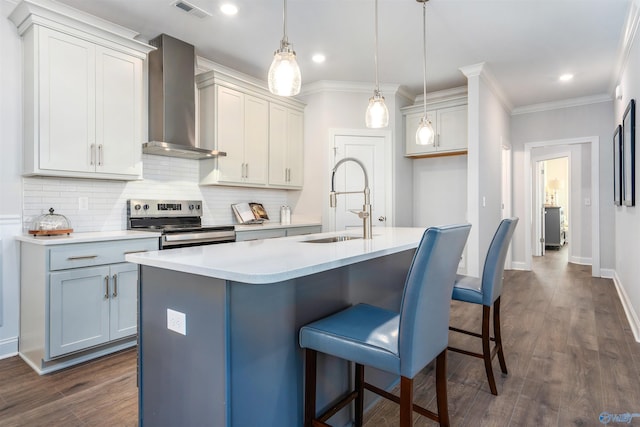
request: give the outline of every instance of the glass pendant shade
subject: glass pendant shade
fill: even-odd
[[[270,92],[276,95],[283,96],[291,96],[296,95],[300,92],[301,86],[301,73],[296,58],[296,54],[288,45],[284,40],[281,47],[275,52],[273,61],[270,67],[268,75],[268,84]]]
[[[431,121],[425,116],[421,118],[416,134],[416,143],[419,145],[435,145],[435,134],[432,125]]]
[[[367,128],[383,128],[388,126],[389,114],[384,98],[378,91],[374,91],[374,95],[369,99],[369,103],[366,112],[365,120]]]

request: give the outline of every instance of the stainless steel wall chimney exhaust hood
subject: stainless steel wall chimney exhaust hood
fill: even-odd
[[[195,64],[195,51],[192,45],[176,39],[165,34],[161,34],[148,43],[158,49],[148,54],[149,76],[149,142],[143,144],[143,153],[193,159],[204,159],[227,155],[223,152],[198,148],[195,144],[195,88],[194,84]]]

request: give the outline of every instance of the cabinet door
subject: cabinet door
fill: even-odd
[[[467,149],[467,127],[467,105],[448,108],[438,110],[437,118],[438,122],[437,127],[437,151],[455,151]]]
[[[289,187],[301,188],[303,186],[304,170],[304,152],[303,148],[304,142],[304,116],[302,112],[294,110],[288,110],[287,115],[287,150],[288,181],[287,183]]]
[[[420,121],[423,116],[423,112],[422,112],[405,115],[405,133],[406,155],[409,156],[415,156],[432,153],[436,152],[436,146],[432,145],[418,145],[416,142],[416,134]],[[437,126],[436,115],[435,111],[427,111],[427,117],[431,120],[434,132],[438,133]]]
[[[142,75],[142,61],[138,58],[102,47],[96,47],[96,143],[97,151],[96,172],[140,176],[142,172],[141,153],[141,147],[142,139],[141,135]]]
[[[110,271],[111,275],[110,300],[110,339],[113,340],[133,335],[137,333],[137,295],[138,269],[136,264],[126,263],[111,265]]]
[[[39,92],[38,116],[34,119],[39,122],[38,139],[34,142],[39,148],[39,169],[80,172],[93,172],[95,168],[95,54],[95,46],[89,42],[45,28],[40,28],[38,49],[39,69]]]
[[[227,153],[227,156],[218,158],[218,181],[223,182],[239,183],[243,181],[245,167],[244,152],[244,95],[237,91],[221,86],[217,86],[216,97],[216,139],[218,149]]]
[[[303,154],[303,126],[304,118],[303,113],[279,105],[271,104],[269,120],[269,184],[280,187],[297,188],[303,187],[303,167],[304,163]]]
[[[58,272],[50,273],[49,330],[49,356],[53,357],[80,350],[107,342],[109,338],[109,266],[74,269]]]
[[[269,112],[269,185],[285,186],[287,182],[287,108],[280,105],[271,104]]]
[[[259,184],[266,185],[267,181],[268,161],[269,127],[269,107],[268,102],[262,99],[247,95],[245,95],[244,106],[244,152],[245,166],[243,182],[250,184]]]

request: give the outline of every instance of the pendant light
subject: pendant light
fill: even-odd
[[[388,126],[389,114],[384,98],[379,90],[378,71],[378,0],[375,0],[375,51],[374,55],[375,69],[375,87],[373,96],[369,99],[369,103],[366,112],[365,118],[366,126],[369,128],[383,128]]]
[[[268,84],[270,92],[276,95],[283,96],[291,96],[296,95],[300,92],[301,82],[301,72],[296,60],[296,55],[288,41],[286,30],[287,12],[287,0],[284,0],[283,17],[283,37],[280,44],[280,49],[276,50],[274,54],[274,58],[269,70],[268,77]]]
[[[426,2],[429,0],[416,0],[423,4],[423,54],[424,66],[423,73],[424,77],[423,92],[423,106],[424,104],[423,116],[420,121],[416,134],[416,143],[419,145],[435,145],[434,129],[433,129],[431,121],[427,118],[426,103],[426,92],[427,81],[426,77],[427,69],[426,49]]]

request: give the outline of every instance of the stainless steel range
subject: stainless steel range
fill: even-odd
[[[202,201],[194,200],[157,200],[140,199],[127,201],[127,228],[131,230],[161,232],[160,243],[160,249],[164,249],[231,242],[235,242],[235,233],[234,226],[225,226],[203,227],[201,223],[202,209]]]

